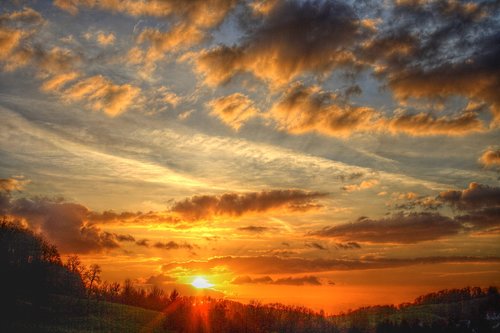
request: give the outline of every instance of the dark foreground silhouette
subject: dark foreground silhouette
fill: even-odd
[[[135,287],[129,279],[123,284],[102,282],[100,276],[101,271],[99,265],[83,266],[77,256],[72,256],[63,264],[56,248],[38,235],[20,225],[4,219],[0,224],[0,274],[2,278],[0,303],[1,307],[0,332],[204,332],[208,333],[243,332],[451,332],[500,332],[500,297],[496,287],[483,288],[473,287],[445,290],[418,297],[414,302],[405,304],[367,307],[332,316],[303,307],[253,302],[247,304],[221,299],[182,296],[175,290],[168,294],[161,289],[154,287],[147,290]]]

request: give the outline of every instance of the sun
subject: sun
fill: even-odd
[[[196,288],[201,289],[209,288],[214,286],[214,285],[208,282],[205,278],[201,277],[196,277],[191,284]]]

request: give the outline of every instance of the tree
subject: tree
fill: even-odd
[[[82,276],[83,271],[85,270],[85,266],[83,265],[82,264],[78,255],[70,255],[67,260],[65,266],[70,272],[75,273],[81,276]]]
[[[92,264],[84,273],[84,277],[87,287],[87,311],[89,310],[90,300],[91,295],[94,287],[94,283],[98,285],[101,281],[100,276],[101,270],[100,266],[96,264]]]
[[[91,293],[94,287],[94,283],[98,285],[101,281],[100,274],[101,274],[101,270],[100,266],[96,264],[92,264],[84,273],[84,277],[88,291],[89,295]]]

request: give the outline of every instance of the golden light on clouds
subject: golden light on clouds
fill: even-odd
[[[50,1],[3,1],[0,22],[0,216],[21,221],[56,245],[63,257],[78,253],[87,264],[100,263],[104,280],[123,282],[126,278],[148,291],[156,286],[168,294],[175,289],[182,295],[213,295],[246,301],[251,298],[344,309],[376,302],[368,293],[380,296],[392,285],[399,294],[393,297],[400,302],[436,287],[499,284],[500,240],[500,185],[498,175],[500,163],[500,49],[498,41],[500,6],[490,1],[384,1],[312,0],[308,1],[172,0],[58,0]],[[329,294],[340,295],[332,306]]]

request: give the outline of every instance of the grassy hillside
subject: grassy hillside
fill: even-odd
[[[164,316],[161,312],[125,305],[115,303],[91,301],[88,312],[87,311],[87,300],[78,300],[67,297],[53,296],[52,306],[50,308],[46,307],[41,309],[39,313],[34,314],[32,307],[29,303],[19,303],[18,307],[24,310],[24,316],[16,319],[6,328],[6,332],[27,332],[40,333],[47,332],[54,333],[107,332],[164,332],[163,325]]]
[[[346,314],[333,316],[332,320],[340,330],[346,330],[351,327],[357,327],[362,329],[362,331],[373,332],[378,324],[385,322],[389,322],[399,324],[403,322],[414,323],[419,323],[418,326],[449,325],[456,327],[471,321],[471,320],[477,325],[485,325],[485,327],[496,327],[491,332],[496,332],[500,331],[500,323],[498,320],[486,321],[486,313],[491,310],[497,314],[499,310],[498,297],[482,297],[474,299],[457,302],[452,302],[433,304],[412,304],[402,305],[398,307],[394,306],[376,306],[358,309]],[[473,328],[463,330],[463,332],[472,332]],[[490,332],[488,329],[483,332]]]

